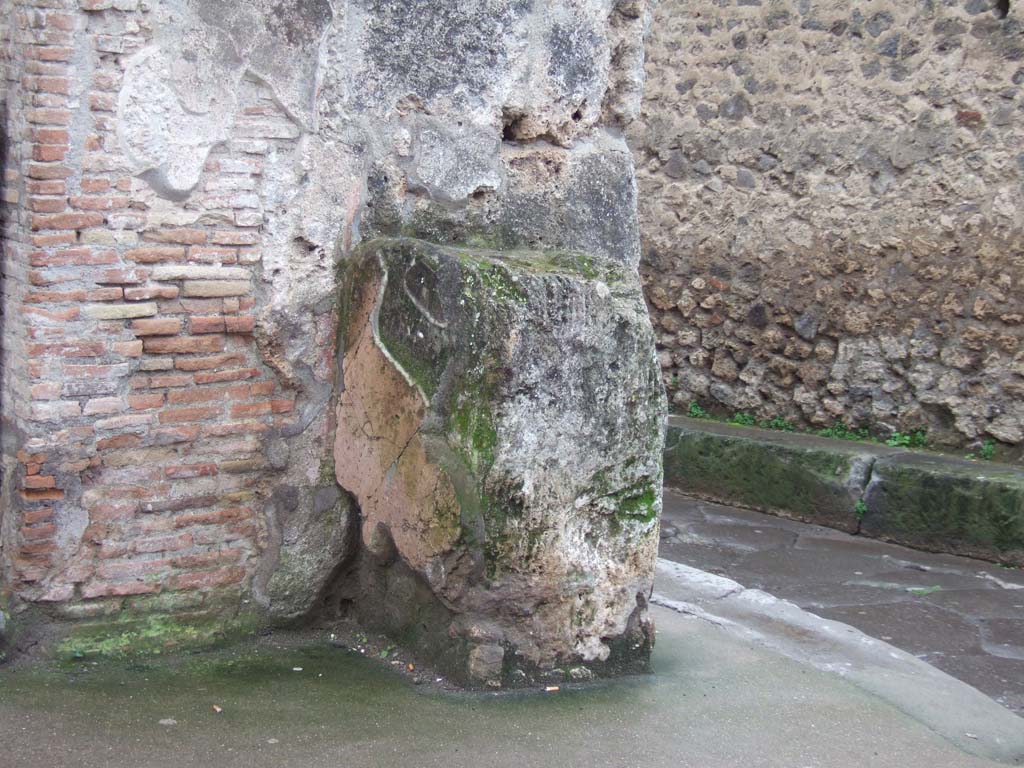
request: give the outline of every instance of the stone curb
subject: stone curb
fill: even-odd
[[[1008,465],[976,462],[922,452],[793,433],[777,432],[674,416],[669,418],[665,455],[665,484],[684,493],[927,550],[969,556],[1024,567],[1024,470]]]
[[[737,638],[769,649],[817,669],[837,675],[889,703],[970,754],[1012,765],[1024,765],[1024,720],[968,684],[958,680],[906,652],[843,623],[825,619],[757,589],[749,589],[732,580],[659,558],[652,603],[711,623]]]

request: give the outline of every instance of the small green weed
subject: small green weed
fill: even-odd
[[[823,437],[845,440],[860,441],[871,441],[871,435],[867,429],[853,429],[841,422],[837,422],[831,427],[819,430],[815,433]]]
[[[688,410],[688,416],[697,419],[707,419],[711,418],[711,414],[704,409],[695,401],[691,401]]]
[[[980,458],[984,460],[991,460],[994,458],[996,445],[995,441],[988,439],[983,444],[979,451]]]
[[[736,412],[729,421],[730,424],[745,426],[757,426],[759,421],[753,416],[743,412]]]
[[[937,585],[929,587],[908,588],[907,591],[916,596],[922,597],[941,591],[941,587]]]
[[[927,434],[925,429],[919,429],[908,433],[896,432],[886,441],[886,444],[892,447],[923,448],[928,447]]]
[[[868,510],[866,503],[863,499],[858,499],[855,504],[854,511],[858,519],[862,521]]]
[[[776,416],[771,419],[762,421],[760,425],[764,428],[779,431],[793,432],[797,430],[796,426],[784,418]]]

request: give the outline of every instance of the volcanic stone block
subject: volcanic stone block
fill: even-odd
[[[494,251],[435,245],[408,238],[379,238],[357,248],[342,277],[342,379],[334,450],[337,478],[361,507],[361,616],[404,641],[430,653],[453,674],[469,682],[495,685],[524,682],[577,663],[605,673],[645,667],[654,637],[646,609],[656,560],[665,406],[651,331],[635,271],[609,260],[571,252]]]
[[[1024,473],[1014,467],[965,461],[939,456],[916,453],[908,453],[877,461],[864,497],[867,509],[861,530],[868,535],[922,548],[996,560],[1016,565],[1024,565]]]

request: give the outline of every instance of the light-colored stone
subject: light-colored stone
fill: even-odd
[[[90,319],[101,320],[129,319],[155,316],[158,312],[157,304],[150,302],[129,304],[98,304],[88,305],[82,308],[82,315]]]
[[[152,269],[151,278],[156,281],[199,280],[227,280],[248,279],[251,275],[250,269],[235,267],[191,265],[158,265]]]
[[[394,634],[437,637],[511,648],[522,679],[572,659],[606,672],[643,667],[653,640],[645,609],[656,552],[661,493],[661,452],[665,409],[651,331],[634,271],[603,258],[563,252],[474,250],[463,247],[442,248],[414,239],[379,239],[364,245],[348,268],[343,288],[344,388],[338,402],[334,459],[338,482],[353,493],[361,508],[363,539],[372,562],[410,569],[431,594],[387,615],[368,605]],[[442,619],[428,630],[425,610],[434,602]],[[374,594],[378,570],[369,568],[367,594]]]
[[[188,280],[183,283],[182,292],[185,297],[222,297],[239,296],[248,294],[253,290],[249,281],[200,280],[198,281]]]

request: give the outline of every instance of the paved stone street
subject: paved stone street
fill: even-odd
[[[1017,713],[1024,713],[1024,572],[981,561],[923,552],[754,512],[702,501],[666,490],[660,556],[733,579],[746,587],[761,589],[821,616],[846,623],[909,652],[977,688]]]

